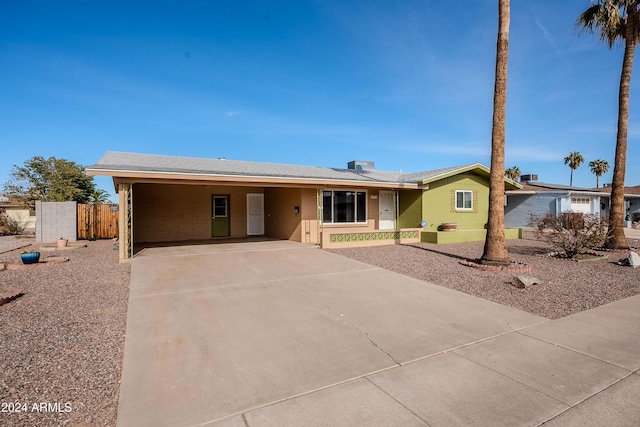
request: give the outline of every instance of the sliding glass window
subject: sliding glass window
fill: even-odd
[[[323,223],[367,223],[366,192],[362,191],[323,191]]]

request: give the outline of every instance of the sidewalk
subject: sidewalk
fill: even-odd
[[[640,240],[640,229],[632,228],[624,228],[624,232],[626,237],[629,239],[635,239]]]
[[[569,426],[640,426],[640,295],[630,298],[560,319],[532,326],[478,343],[473,343],[451,351],[415,360],[387,370],[249,411],[213,424],[219,426],[377,425],[423,425],[438,426],[467,425],[518,426],[522,425]]]

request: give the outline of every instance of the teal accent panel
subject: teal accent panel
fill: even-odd
[[[384,240],[392,240],[418,238],[419,236],[419,231],[395,231],[383,232],[385,231],[362,233],[339,233],[330,235],[330,243],[355,242],[365,241]]]

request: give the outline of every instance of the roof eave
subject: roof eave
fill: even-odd
[[[603,193],[599,192],[587,191],[573,190],[569,190],[567,194],[570,195],[580,195],[597,196],[602,197],[603,195]]]
[[[534,195],[538,193],[537,191],[531,190],[509,190],[505,192],[505,194],[510,195]]]

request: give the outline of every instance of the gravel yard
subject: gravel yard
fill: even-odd
[[[118,263],[118,253],[113,249],[113,241],[88,242],[88,247],[62,251],[42,252],[41,258],[54,255],[69,257],[70,261],[61,263],[39,264],[23,269],[0,271],[0,285],[24,289],[24,295],[0,307],[0,405],[0,426],[115,425],[123,351],[129,285],[130,265]],[[7,251],[34,242],[34,239],[16,239],[12,237],[0,237],[0,262],[19,262],[20,250]],[[25,250],[38,248],[32,245]]]
[[[623,253],[608,253],[608,260],[580,262],[543,256],[553,250],[548,245],[536,239],[533,233],[525,233],[525,239],[506,241],[511,260],[528,264],[534,268],[530,275],[540,280],[541,284],[520,290],[510,284],[513,274],[481,271],[459,264],[460,259],[478,259],[482,256],[484,242],[439,245],[424,243],[417,244],[331,250],[331,252],[416,278],[548,318],[555,319],[634,295],[640,294],[640,269],[620,266],[613,263],[627,256]],[[629,246],[640,247],[640,241],[628,240]]]

